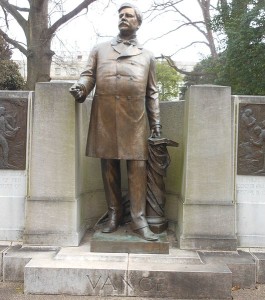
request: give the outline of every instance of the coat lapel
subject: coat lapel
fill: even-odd
[[[116,38],[111,41],[111,45],[115,51],[119,53],[119,56],[117,57],[125,57],[138,55],[142,53],[142,48],[140,45],[132,46],[134,45],[124,46],[123,43],[118,43]]]

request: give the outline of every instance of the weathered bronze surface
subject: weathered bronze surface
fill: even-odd
[[[252,175],[265,176],[265,104],[239,104],[239,117],[238,122],[239,126],[238,131],[238,146],[237,169],[237,175]]]
[[[101,231],[96,231],[92,238],[90,242],[90,252],[117,253],[131,253],[154,254],[169,254],[169,242],[167,236],[165,232],[157,235],[159,241],[146,241],[141,238],[133,233],[127,225],[121,227],[115,232],[111,235],[102,233]]]
[[[102,232],[109,233],[116,231],[123,219],[122,202],[120,181],[121,177],[119,160],[123,159],[127,161],[129,195],[130,199],[130,209],[132,220],[132,228],[145,239],[150,240],[157,239],[149,229],[145,216],[146,196],[146,162],[148,155],[147,137],[150,133],[154,137],[160,137],[160,115],[158,93],[155,71],[155,59],[153,54],[143,48],[136,39],[136,33],[142,22],[142,14],[133,4],[125,3],[119,9],[119,35],[110,41],[96,45],[91,52],[87,65],[78,82],[71,87],[70,92],[80,104],[84,102],[88,94],[96,87],[92,104],[86,155],[101,158],[102,173],[104,186],[108,207],[108,221]],[[150,124],[148,129],[147,118]]]
[[[25,170],[26,166],[26,151],[27,129],[27,111],[28,103],[27,99],[22,98],[20,99],[7,99],[1,98],[0,101],[0,169]]]
[[[165,217],[166,190],[165,189],[164,178],[166,175],[166,171],[170,163],[170,158],[169,154],[167,150],[167,146],[172,146],[177,147],[178,143],[168,139],[164,138],[159,138],[155,139],[149,138],[148,141],[148,147],[149,153],[147,165],[147,193],[146,214],[148,223],[151,230],[155,233],[160,233],[167,229],[167,225],[168,223]]]

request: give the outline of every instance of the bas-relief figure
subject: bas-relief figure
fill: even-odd
[[[8,169],[21,170],[25,169],[26,161],[26,138],[27,116],[27,101],[22,99],[1,99],[0,102],[0,169]]]
[[[240,175],[256,175],[265,176],[265,104],[240,104],[239,109],[239,119],[238,142],[238,156],[237,173]]]
[[[95,46],[90,55],[85,71],[81,73],[80,79],[70,88],[70,92],[79,103],[84,102],[87,96],[96,86],[92,104],[87,146],[86,151],[87,156],[101,158],[101,165],[103,181],[108,208],[108,220],[101,232],[110,233],[116,231],[123,219],[123,211],[121,185],[120,160],[126,160],[128,177],[128,191],[130,203],[131,226],[134,232],[144,239],[154,241],[159,238],[150,230],[146,218],[146,201],[147,179],[146,164],[148,157],[148,146],[147,139],[150,134],[152,138],[160,138],[160,117],[158,93],[155,78],[155,57],[141,46],[136,37],[136,33],[142,22],[142,15],[138,8],[129,3],[125,3],[118,9],[119,17],[119,35],[110,41]]]

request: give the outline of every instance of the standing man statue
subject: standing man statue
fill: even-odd
[[[108,208],[108,220],[102,232],[109,233],[116,231],[122,220],[123,216],[121,185],[120,160],[127,160],[128,185],[132,223],[132,230],[146,240],[152,241],[158,239],[149,228],[145,215],[147,181],[146,162],[148,158],[147,138],[150,134],[147,121],[148,117],[151,136],[155,138],[160,136],[160,117],[158,93],[155,77],[155,60],[152,54],[141,46],[136,39],[136,33],[142,22],[142,15],[138,8],[129,3],[123,3],[119,9],[119,35],[112,40],[95,46],[90,55],[85,71],[81,73],[79,81],[70,88],[70,92],[79,103],[84,102],[87,96],[96,85],[95,93],[92,104],[90,122],[86,152],[87,156],[101,158],[101,165],[103,181]]]

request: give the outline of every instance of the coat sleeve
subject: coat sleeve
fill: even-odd
[[[85,101],[86,98],[93,89],[95,85],[96,81],[97,58],[97,47],[94,47],[91,52],[89,56],[87,64],[84,71],[80,74],[80,79],[76,82],[84,87],[85,93],[80,102],[81,102]]]
[[[155,59],[153,55],[151,55],[150,62],[149,72],[146,90],[146,107],[149,124],[150,128],[158,124],[160,124],[160,114],[159,101],[157,85],[156,80],[156,72]]]

